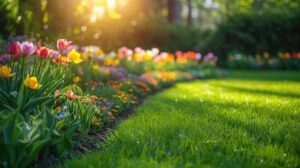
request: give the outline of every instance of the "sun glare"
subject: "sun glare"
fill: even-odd
[[[115,9],[116,5],[116,4],[115,0],[107,0],[107,7],[111,9]]]
[[[91,23],[94,23],[98,21],[96,20],[100,20],[102,19],[106,16],[108,16],[111,18],[116,19],[120,19],[121,17],[121,16],[116,10],[117,6],[116,8],[117,3],[116,0],[91,0],[93,1],[89,1],[89,4],[93,6],[92,7],[91,13],[89,19]],[[126,4],[126,0],[121,0],[117,2],[119,6],[124,7]],[[89,0],[82,0],[81,5],[82,7],[88,5],[88,1]]]

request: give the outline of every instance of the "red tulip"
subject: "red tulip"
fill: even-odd
[[[65,50],[68,46],[68,45],[72,43],[73,42],[68,41],[65,39],[59,39],[57,42],[57,48],[61,50]]]
[[[20,56],[21,54],[20,50],[21,46],[22,45],[18,42],[14,42],[9,46],[8,51],[9,54],[13,54],[17,56]]]
[[[297,57],[297,53],[295,52],[292,53],[292,58],[296,59]]]
[[[38,51],[38,56],[43,59],[47,58],[50,54],[51,51],[47,48],[45,47],[41,47]]]

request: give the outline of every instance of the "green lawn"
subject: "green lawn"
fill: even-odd
[[[284,72],[233,72],[231,76],[227,78],[207,80],[201,80],[179,84],[156,95],[149,97],[133,116],[119,125],[115,131],[109,135],[105,144],[100,152],[89,154],[79,159],[74,159],[66,162],[64,166],[72,168],[95,167],[199,167],[300,167],[300,73]]]

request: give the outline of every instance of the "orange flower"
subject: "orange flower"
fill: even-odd
[[[54,93],[54,98],[58,97],[60,94],[59,90],[56,90]]]
[[[111,113],[113,112],[109,112],[107,113],[110,119],[113,120],[115,118],[113,114]]]
[[[62,110],[61,106],[57,106],[59,107],[56,107],[56,111],[59,112],[63,111]]]
[[[73,91],[70,90],[66,92],[66,97],[70,99],[75,99],[76,97],[76,96]]]
[[[67,57],[65,57],[60,55],[56,57],[55,60],[56,63],[59,64],[67,65],[68,63]]]
[[[94,101],[98,99],[98,97],[94,95],[92,97],[91,95],[91,100]]]

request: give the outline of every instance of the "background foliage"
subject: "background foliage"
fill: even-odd
[[[44,41],[52,41],[58,36],[68,38],[72,37],[76,43],[85,45],[92,44],[100,45],[104,49],[109,51],[125,45],[131,47],[139,46],[148,48],[151,47],[158,47],[162,49],[171,51],[176,50],[197,50],[206,52],[211,51],[216,53],[224,60],[228,52],[236,51],[247,52],[252,54],[267,51],[276,53],[281,51],[286,52],[296,51],[299,47],[300,43],[300,26],[299,21],[300,15],[300,0],[244,0],[155,0],[151,1],[143,0],[66,0],[62,1],[58,0],[2,0],[0,4],[1,23],[0,32],[0,37],[7,38],[11,35],[28,35]]]

